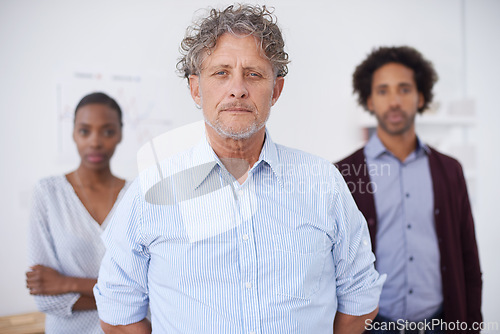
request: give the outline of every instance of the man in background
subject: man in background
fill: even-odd
[[[404,47],[382,47],[375,50],[357,67],[353,75],[353,87],[358,96],[358,102],[377,119],[376,131],[364,147],[336,164],[350,188],[357,205],[367,219],[378,272],[388,274],[381,296],[379,313],[374,323],[367,327],[373,333],[400,333],[402,329],[422,328],[427,333],[442,333],[439,326],[433,330],[424,324],[433,319],[441,319],[445,322],[465,322],[471,330],[473,323],[482,321],[481,298],[482,282],[472,214],[464,177],[461,166],[456,160],[438,152],[421,141],[415,131],[415,116],[427,108],[433,97],[432,88],[438,77],[433,67],[415,48]],[[403,328],[404,321],[418,322]]]
[[[169,159],[140,174],[121,202],[106,232],[105,241],[107,250],[94,291],[103,328],[108,333],[232,333],[320,333],[353,334],[362,332],[366,321],[375,316],[383,279],[375,270],[367,226],[338,170],[329,161],[273,143],[265,125],[271,109],[281,95],[288,62],[281,33],[271,12],[265,7],[241,5],[220,10],[214,9],[196,25],[190,28],[181,45],[183,56],[177,67],[188,80],[192,98],[203,111],[206,135],[198,145]],[[149,305],[151,310],[151,323],[145,318]]]

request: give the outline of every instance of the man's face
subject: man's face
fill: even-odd
[[[203,61],[200,75],[191,75],[189,79],[191,94],[195,102],[202,107],[205,120],[222,138],[246,139],[263,130],[270,113],[270,109],[280,96],[284,81],[282,77],[276,78],[270,61],[264,57],[256,39],[252,36],[241,37],[226,33],[220,37],[214,50]]]
[[[414,129],[414,121],[418,110],[424,103],[424,99],[422,94],[418,92],[414,78],[414,74],[413,70],[399,63],[389,63],[374,71],[372,81],[371,94],[367,100],[367,107],[377,118],[379,129],[390,135],[402,135],[410,130]]]

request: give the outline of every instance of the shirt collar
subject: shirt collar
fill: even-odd
[[[217,165],[221,166],[222,164],[210,145],[207,138],[206,133],[205,133],[200,140],[197,145],[193,148],[192,155],[192,168],[196,168],[197,170],[195,174],[194,185],[197,188],[208,176],[214,169]]]
[[[264,144],[260,153],[259,160],[255,165],[253,169],[259,165],[264,162],[270,167],[273,173],[277,179],[279,184],[283,187],[282,175],[281,170],[281,166],[279,162],[278,150],[276,145],[271,138],[271,137],[267,128],[266,129]]]
[[[385,153],[391,154],[386,148],[381,141],[378,136],[376,131],[371,137],[365,147],[365,155],[369,158],[374,159],[379,157]],[[430,150],[428,146],[417,136],[417,146],[414,152],[419,156],[423,154],[429,154]]]
[[[203,137],[193,149],[192,162],[192,167],[197,169],[195,176],[195,186],[198,187],[208,176],[213,170],[217,166],[224,169],[224,166],[214,151],[209,142],[206,133]],[[283,186],[281,174],[281,169],[279,163],[279,159],[276,145],[272,140],[267,129],[266,130],[264,143],[260,153],[259,159],[255,165],[250,169],[253,170],[258,167],[261,163],[265,162],[272,170],[281,186]]]
[[[418,136],[417,137],[417,151],[420,151],[428,155],[432,152],[431,151],[427,144],[426,145],[423,141],[422,142]]]

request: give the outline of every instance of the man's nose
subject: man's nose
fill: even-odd
[[[231,84],[230,93],[231,97],[239,98],[245,98],[248,96],[248,92],[244,78],[245,79],[243,75],[236,75],[232,77]]]
[[[395,93],[394,93],[392,94],[391,94],[389,98],[390,98],[389,102],[391,107],[399,107],[401,104],[401,96],[399,94]]]

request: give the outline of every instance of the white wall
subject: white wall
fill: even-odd
[[[338,159],[360,146],[359,117],[351,91],[351,75],[354,68],[374,46],[406,44],[415,46],[433,61],[440,76],[436,89],[436,97],[444,106],[466,94],[477,100],[478,130],[474,140],[478,145],[477,203],[474,209],[485,284],[483,311],[486,320],[499,322],[500,268],[495,256],[500,250],[500,243],[496,242],[499,220],[494,213],[496,189],[500,188],[500,178],[494,173],[498,163],[499,132],[494,129],[500,122],[500,113],[495,100],[500,72],[499,60],[500,2],[493,0],[446,0],[333,1],[321,0],[297,1],[277,0],[264,2],[274,6],[287,43],[287,49],[292,60],[283,95],[273,111],[269,125],[274,141],[313,152],[330,160]],[[38,178],[69,171],[77,166],[78,161],[60,163],[57,151],[57,75],[65,65],[167,73],[168,88],[165,92],[169,110],[164,110],[178,124],[200,119],[200,113],[191,101],[184,81],[176,76],[175,71],[179,43],[196,9],[219,3],[208,1],[121,1],[117,0],[74,2],[59,0],[1,0],[0,5],[0,91],[1,177],[0,246],[2,273],[0,277],[0,316],[35,310],[35,305],[25,289],[24,274],[26,267],[26,233],[31,189]],[[118,151],[112,167],[117,174],[130,178],[136,174],[135,151],[125,141]],[[463,27],[466,33],[466,68],[462,55]],[[465,4],[465,26],[461,16],[462,4]],[[464,90],[463,77],[467,80]]]
[[[500,20],[500,2],[494,1],[467,1],[467,21],[466,25],[467,41],[467,57],[469,66],[467,72],[467,89],[470,95],[477,99],[478,121],[479,134],[477,139],[478,145],[478,176],[477,201],[475,209],[476,229],[483,275],[483,313],[485,320],[500,322],[500,288],[498,284],[500,280],[500,262],[497,257],[500,252],[500,244],[498,240],[498,235],[500,228],[500,219],[496,211],[498,204],[498,189],[500,189],[500,177],[497,170],[500,165],[499,149],[500,139],[500,107],[498,102],[499,90],[500,66],[498,62],[500,58]]]

